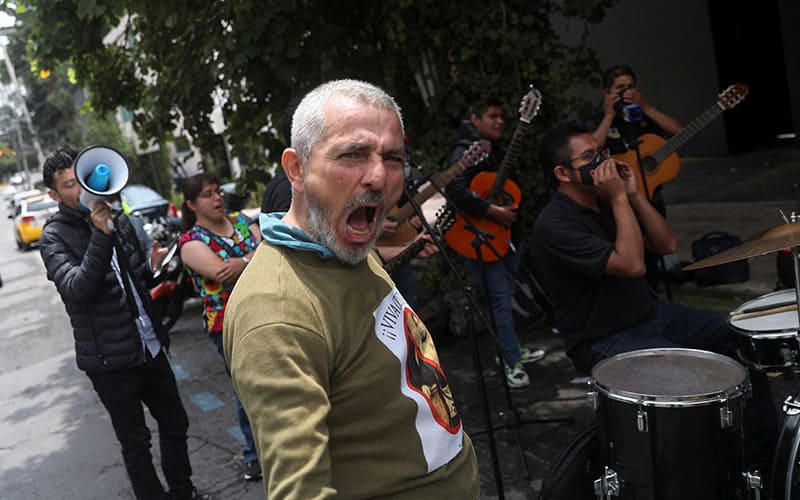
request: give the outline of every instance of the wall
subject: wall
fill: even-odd
[[[708,10],[705,2],[694,0],[676,0],[669,2],[654,0],[622,0],[609,10],[603,22],[590,28],[590,38],[604,68],[617,64],[627,64],[636,70],[639,88],[652,104],[682,121],[684,126],[713,104],[722,89],[718,81]],[[725,154],[728,150],[723,119],[719,118],[697,135],[682,148],[681,154],[698,155]],[[601,96],[599,89],[596,93],[599,108]]]

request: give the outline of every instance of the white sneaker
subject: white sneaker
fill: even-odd
[[[521,362],[526,364],[535,362],[540,360],[544,358],[546,354],[544,350],[540,349],[531,349],[527,347],[520,346],[519,350],[521,358]]]
[[[530,380],[521,363],[516,363],[512,368],[504,364],[506,380],[510,388],[522,388],[530,386]]]

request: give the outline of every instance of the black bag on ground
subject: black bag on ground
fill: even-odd
[[[600,477],[599,472],[600,467],[597,463],[598,433],[597,423],[593,423],[574,436],[555,461],[543,483],[539,496],[539,500],[596,500],[593,487],[594,480]]]
[[[706,286],[737,283],[749,280],[749,264],[746,258],[738,261],[722,264],[694,271],[694,280],[698,286]],[[741,237],[721,231],[717,231],[706,234],[692,243],[691,248],[694,261],[696,262],[742,244]]]

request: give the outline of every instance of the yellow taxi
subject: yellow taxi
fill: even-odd
[[[21,250],[26,250],[30,248],[33,243],[37,243],[41,235],[44,224],[49,217],[54,213],[58,211],[58,203],[53,200],[47,195],[40,195],[21,199],[16,206],[14,214],[8,216],[14,220],[15,236],[17,247]]]

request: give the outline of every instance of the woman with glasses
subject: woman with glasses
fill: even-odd
[[[223,358],[222,345],[222,330],[225,307],[235,283],[247,265],[261,239],[260,231],[257,224],[251,223],[247,217],[238,213],[226,214],[219,180],[211,174],[203,173],[185,179],[183,187],[184,201],[182,208],[182,225],[185,232],[179,240],[180,256],[203,302],[203,317],[206,330]],[[244,479],[257,481],[261,476],[260,469],[249,420],[237,396],[236,407],[239,424],[245,443],[243,454],[245,462]]]

